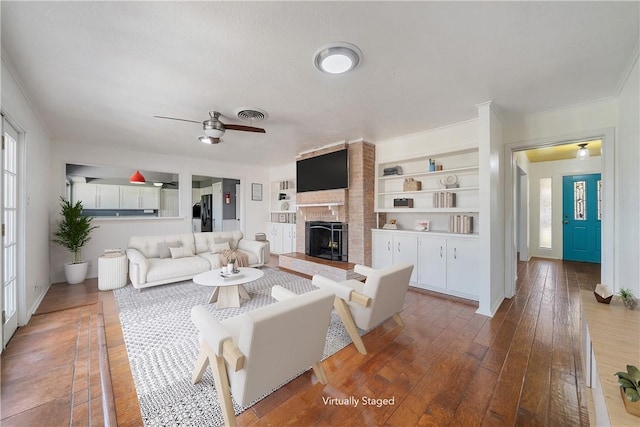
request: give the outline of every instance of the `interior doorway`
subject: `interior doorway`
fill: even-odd
[[[520,164],[517,158],[529,150],[540,149],[539,152],[556,147],[572,152],[566,159],[573,159],[574,169],[566,171],[554,170],[554,160],[549,161],[548,168],[552,172],[547,176],[552,180],[551,190],[553,199],[549,225],[549,243],[540,245],[541,238],[540,192],[540,174],[526,168],[521,168],[526,172],[529,188],[530,215],[529,222],[529,256],[541,256],[551,258],[562,259],[563,236],[562,209],[562,176],[583,173],[601,173],[602,177],[600,201],[602,212],[600,248],[601,252],[601,282],[613,283],[613,240],[614,232],[613,215],[603,214],[614,210],[614,171],[613,164],[615,145],[613,129],[609,128],[601,130],[577,133],[561,139],[552,138],[505,144],[505,163],[507,167],[505,178],[505,293],[507,297],[515,295],[515,287],[518,257],[522,247],[522,236],[528,230],[523,230],[524,222],[521,217],[521,205],[523,200],[522,173],[518,171]],[[575,169],[580,162],[577,158],[578,143],[598,140],[601,144],[594,155],[599,157],[598,169],[583,171]]]

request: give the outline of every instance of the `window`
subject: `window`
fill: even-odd
[[[539,195],[540,201],[539,203],[540,207],[539,230],[539,248],[552,249],[552,178],[541,178],[539,187],[540,187]]]
[[[582,221],[586,221],[587,217],[586,206],[586,181],[575,181],[574,184],[574,220]]]

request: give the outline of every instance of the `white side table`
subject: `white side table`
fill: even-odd
[[[126,286],[127,282],[127,273],[128,267],[127,258],[125,254],[117,256],[100,256],[98,259],[98,286],[99,290],[112,290]]]

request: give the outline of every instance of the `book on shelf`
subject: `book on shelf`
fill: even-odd
[[[458,215],[451,215],[449,221],[449,232],[459,234],[473,234],[473,216],[457,214]]]
[[[456,207],[456,193],[452,192],[435,192],[433,195],[433,206],[436,208],[449,208]]]

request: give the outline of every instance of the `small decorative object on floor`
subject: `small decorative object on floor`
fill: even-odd
[[[594,293],[596,299],[599,303],[610,304],[611,300],[613,296],[613,293],[609,287],[605,285],[597,284]]]
[[[640,371],[636,366],[630,365],[626,365],[627,372],[620,371],[614,374],[618,376],[618,383],[620,386],[621,395],[627,412],[633,415],[640,417]]]
[[[631,289],[621,289],[618,294],[622,300],[622,301],[626,308],[632,310],[636,307],[637,303],[637,301]]]

